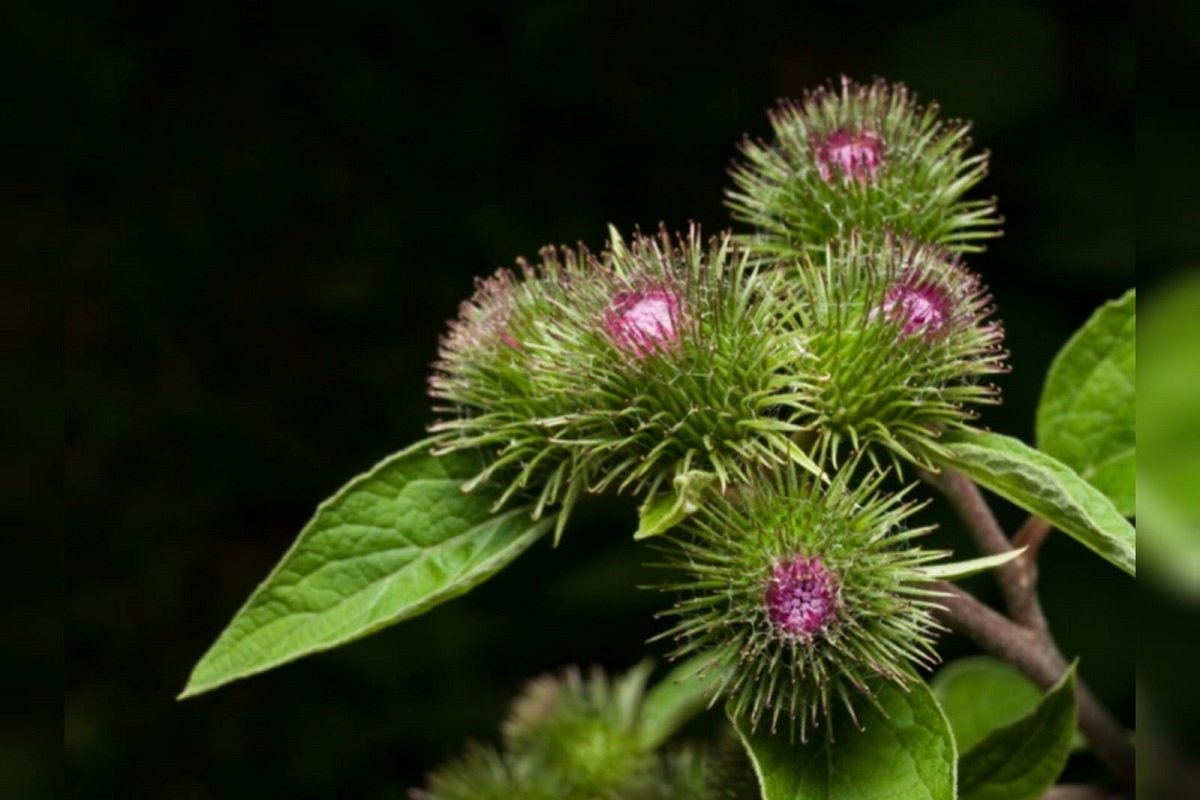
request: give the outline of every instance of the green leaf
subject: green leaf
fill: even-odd
[[[710,472],[698,470],[690,470],[674,478],[674,490],[649,497],[639,508],[639,527],[633,536],[636,541],[664,533],[700,508],[703,493],[716,482],[717,476]]]
[[[960,763],[960,800],[1037,800],[1055,781],[1062,771],[1069,753],[1076,723],[1075,668],[1073,664],[1057,685],[1048,692],[1033,711],[1018,721],[993,732],[964,754]]]
[[[504,567],[544,534],[554,519],[531,522],[528,507],[495,514],[490,510],[497,497],[484,488],[465,495],[461,485],[479,470],[470,455],[431,456],[426,441],[390,457],[352,481],[323,503],[289,550],[196,666],[180,698],[196,695],[313,653],[334,648],[426,611],[473,588]]]
[[[1037,447],[1072,468],[1109,497],[1120,512],[1127,516],[1134,516],[1136,494],[1135,477],[1136,294],[1132,289],[1124,296],[1101,307],[1067,343],[1054,360],[1048,373],[1037,414]]]
[[[987,656],[973,656],[953,661],[938,671],[931,681],[931,687],[949,721],[955,735],[959,751],[965,753],[996,729],[1014,722],[1031,712],[1038,704],[1043,694],[1032,681],[1010,664]]]
[[[1200,495],[1195,488],[1200,485],[1200,413],[1197,406],[1200,384],[1200,270],[1192,268],[1159,283],[1148,303],[1143,300],[1138,328],[1139,339],[1137,441],[1141,452],[1137,472],[1137,507],[1139,528],[1143,539],[1142,556],[1155,581],[1195,603],[1200,600]]]
[[[791,741],[786,733],[772,735],[762,727],[754,734],[734,724],[750,758],[765,800],[951,800],[955,797],[956,749],[950,726],[927,685],[918,679],[906,690],[890,683],[882,684],[876,696],[882,711],[864,703],[860,715],[861,731],[844,714],[836,718],[829,736],[821,736],[806,743]]]
[[[1003,553],[961,561],[928,565],[920,568],[931,580],[957,580],[987,571],[1005,564],[1018,558],[1025,552],[1026,548],[1022,547]]]
[[[646,751],[655,749],[665,742],[686,723],[708,705],[711,695],[707,690],[715,675],[711,672],[703,674],[703,667],[712,660],[710,654],[701,654],[681,663],[648,692],[642,707],[639,737]]]
[[[1129,574],[1136,575],[1136,535],[1133,527],[1106,496],[1061,462],[1010,437],[988,432],[961,432],[943,440],[948,453],[946,463],[997,494],[1054,525]]]

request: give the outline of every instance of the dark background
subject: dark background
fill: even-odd
[[[68,24],[70,124],[66,144],[71,206],[65,310],[67,667],[65,734],[67,785],[73,798],[398,797],[467,738],[492,738],[505,702],[532,675],[573,661],[625,668],[646,653],[662,598],[634,587],[656,579],[632,541],[632,505],[608,500],[582,508],[557,552],[543,544],[475,593],[367,640],[180,704],[173,701],[191,667],[321,501],[351,476],[421,436],[429,417],[423,384],[441,329],[478,276],[550,242],[602,244],[606,224],[725,227],[724,174],[742,134],[765,135],[768,106],[840,74],[903,80],[950,115],[976,120],[975,139],[993,153],[993,172],[982,191],[999,195],[1008,233],[972,263],[994,290],[1015,366],[1002,382],[1007,403],[984,418],[993,428],[1029,439],[1040,382],[1055,351],[1096,305],[1134,284],[1134,38],[1132,11],[990,0],[946,3],[761,3],[706,9],[694,3],[273,3],[217,10],[197,4],[114,3],[75,12]],[[1061,642],[1096,691],[1132,725],[1134,584],[1061,535],[1045,551],[1043,596]],[[963,545],[951,525],[943,541]],[[968,650],[948,639],[947,655]]]

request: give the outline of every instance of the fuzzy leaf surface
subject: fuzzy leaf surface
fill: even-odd
[[[960,799],[965,800],[1038,800],[1060,775],[1069,754],[1076,723],[1075,670],[1073,665],[1056,686],[1047,693],[1032,712],[1019,720],[992,733],[963,755],[960,765]]]
[[[533,522],[526,507],[495,514],[490,509],[496,497],[484,488],[466,495],[461,484],[479,470],[471,456],[461,454],[436,457],[429,454],[429,443],[420,443],[386,459],[323,502],[282,559],[197,664],[181,697],[193,696],[307,655],[342,645],[419,614],[478,585],[513,560],[548,530],[554,518]]]
[[[750,757],[760,784],[762,800],[953,800],[955,796],[957,751],[951,729],[927,684],[916,680],[906,691],[891,683],[881,685],[876,697],[884,713],[864,703],[859,717],[864,729],[859,729],[843,714],[833,724],[832,741],[819,733],[808,742],[790,741],[786,733],[771,734],[762,726],[753,734],[738,724],[734,725]]]
[[[1106,496],[1063,463],[1011,437],[989,432],[957,433],[943,442],[948,452],[948,464],[997,494],[1054,525],[1129,574],[1136,575],[1136,534],[1134,528]]]
[[[1136,306],[1135,290],[1131,290],[1123,296],[1102,306],[1068,342],[1055,358],[1047,375],[1037,415],[1037,448],[1067,464],[1108,496],[1123,515],[1133,516],[1135,512],[1135,448]]]

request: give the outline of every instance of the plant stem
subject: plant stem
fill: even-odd
[[[1026,547],[1027,551],[1023,558],[1030,560],[1035,560],[1037,555],[1053,527],[1050,523],[1032,514],[1013,537],[1013,543],[1015,547]]]
[[[965,525],[978,547],[985,555],[998,555],[1012,552],[1014,548],[976,484],[964,475],[944,467],[939,473],[921,472],[921,478],[941,491]],[[996,575],[1010,614],[1016,621],[1033,630],[1048,631],[1048,626],[1036,592],[1036,562],[1031,557],[1022,557],[997,568]]]
[[[1021,626],[987,606],[968,593],[949,583],[940,582],[935,585],[936,590],[945,594],[943,601],[944,611],[938,616],[950,629],[971,639],[987,651],[1017,667],[1041,688],[1048,689],[1060,679],[1068,665],[1053,639],[1046,633]],[[1125,731],[1097,699],[1082,680],[1077,680],[1078,728],[1091,744],[1100,760],[1104,762],[1123,785],[1132,787],[1135,777],[1135,751]]]

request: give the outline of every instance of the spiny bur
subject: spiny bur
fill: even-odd
[[[847,713],[856,720],[856,705],[870,701],[873,685],[880,680],[904,684],[916,679],[914,669],[937,661],[933,645],[938,594],[931,591],[923,567],[946,554],[918,547],[914,540],[929,529],[904,527],[904,522],[918,507],[903,500],[904,493],[881,493],[882,471],[856,480],[854,465],[847,465],[827,483],[808,474],[784,469],[736,492],[715,497],[682,525],[675,542],[661,545],[672,577],[663,587],[680,598],[661,615],[674,623],[662,636],[676,639],[676,656],[705,654],[713,702],[724,699],[729,713],[752,728],[765,723],[773,733],[781,726],[804,741],[834,713]]]
[[[843,78],[840,86],[831,85],[806,93],[799,101],[783,100],[769,116],[774,135],[772,141],[746,140],[731,173],[733,184],[726,197],[735,219],[751,224],[755,230],[745,238],[756,254],[766,259],[818,253],[828,241],[855,232],[882,235],[886,230],[963,253],[981,250],[983,241],[1000,234],[995,199],[966,199],[966,194],[987,175],[987,153],[972,154],[968,123],[939,120],[937,104],[921,105],[905,86],[878,81],[863,85]]]

